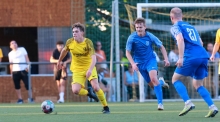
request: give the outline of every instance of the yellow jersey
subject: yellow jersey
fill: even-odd
[[[215,42],[218,43],[220,43],[220,29],[218,29],[216,34],[216,38]]]
[[[70,67],[70,70],[73,72],[78,72],[88,70],[90,66],[92,61],[92,57],[90,56],[95,55],[95,52],[93,44],[91,40],[87,38],[84,38],[83,42],[79,43],[75,40],[73,39],[75,38],[71,38],[69,39],[68,39],[64,48],[65,49],[69,51],[71,53],[72,59]]]
[[[0,58],[4,57],[3,56],[3,54],[1,48],[0,49]]]

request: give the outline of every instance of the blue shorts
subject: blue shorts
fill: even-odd
[[[150,80],[149,71],[154,70],[158,70],[157,62],[155,58],[153,58],[148,61],[144,63],[139,64],[137,65],[141,74],[147,83],[148,83],[152,80]]]
[[[185,60],[184,59],[183,66],[179,68],[177,67],[176,66],[175,73],[185,76],[190,76],[194,79],[199,80],[201,80],[208,76],[208,69],[207,65],[208,63],[208,59],[204,58],[200,59],[202,58],[199,59]]]

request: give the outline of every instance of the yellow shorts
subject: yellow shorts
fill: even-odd
[[[87,70],[86,71],[76,72],[73,73],[72,80],[72,84],[73,84],[77,83],[82,85],[82,87],[85,87],[86,78],[86,74]],[[93,79],[97,79],[98,78],[97,74],[96,67],[94,67],[90,76],[88,79],[90,81]]]

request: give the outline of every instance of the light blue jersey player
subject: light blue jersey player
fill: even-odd
[[[158,102],[158,110],[164,110],[162,98],[163,100],[162,90],[161,86],[163,86],[169,88],[168,84],[164,82],[163,77],[159,78],[159,82],[158,83],[157,72],[158,69],[157,64],[156,57],[153,51],[152,45],[154,44],[160,49],[162,53],[164,58],[165,66],[169,66],[170,64],[168,60],[167,54],[166,50],[159,39],[151,33],[145,31],[146,27],[145,20],[144,18],[137,18],[134,23],[135,23],[135,27],[136,31],[132,33],[129,37],[127,41],[126,48],[126,55],[128,59],[132,66],[133,70],[140,71],[141,74],[144,78],[146,82],[148,82],[150,86],[154,89]],[[132,51],[133,56],[132,58],[131,53]]]
[[[173,25],[170,30],[172,35],[177,42],[177,44],[179,52],[179,59],[176,63],[177,67],[172,78],[172,82],[176,90],[185,103],[185,107],[184,108],[179,114],[179,116],[182,116],[186,114],[191,110],[195,108],[195,106],[190,99],[188,95],[187,90],[183,83],[182,84],[181,79],[187,76],[191,76],[193,79],[193,84],[195,88],[207,104],[209,106],[210,110],[208,114],[204,117],[213,117],[218,113],[218,109],[214,104],[208,91],[202,84],[204,79],[208,75],[208,71],[207,66],[209,57],[205,49],[204,49],[202,41],[197,31],[193,26],[186,22],[182,21],[182,10],[176,7],[171,9],[170,16],[171,21]]]

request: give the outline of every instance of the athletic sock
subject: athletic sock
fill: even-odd
[[[107,106],[108,106],[107,103],[104,93],[100,88],[98,92],[96,92],[96,94],[99,100],[105,108],[106,105]]]
[[[177,92],[184,101],[185,103],[188,99],[189,101],[189,98],[186,87],[185,86],[180,80],[178,80],[173,84]]]
[[[87,89],[81,88],[79,92],[79,95],[84,96],[88,94],[88,91],[86,90]]]
[[[162,89],[160,84],[156,86],[154,86],[154,90],[158,101],[158,104],[163,104],[163,100],[162,102],[163,98]]]
[[[210,94],[206,88],[202,86],[200,86],[197,90],[197,91],[207,104],[209,107],[214,104],[210,95]]]

